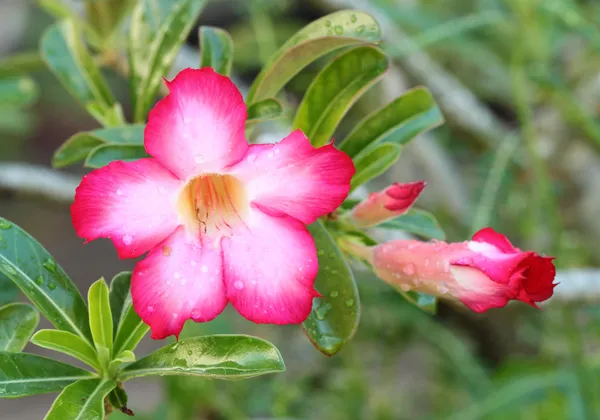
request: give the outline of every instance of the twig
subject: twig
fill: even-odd
[[[0,163],[0,191],[7,191],[20,193],[44,198],[50,200],[60,202],[72,202],[75,190],[80,181],[79,177],[54,170],[46,167],[24,163]]]

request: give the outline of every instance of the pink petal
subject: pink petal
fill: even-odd
[[[224,263],[224,276],[229,300],[242,316],[256,323],[293,324],[304,322],[311,310],[313,297],[318,296],[313,287],[318,268],[316,251],[313,239],[303,224],[289,216],[265,214],[255,207],[247,219],[247,226],[236,229],[233,236],[224,238],[222,242]]]
[[[137,263],[132,277],[131,290],[134,308],[144,322],[150,326],[153,339],[162,339],[170,335],[178,336],[186,320],[191,319],[197,322],[207,322],[218,316],[226,306],[227,302],[223,280],[221,249],[213,243],[199,243],[195,238],[188,236],[183,227],[179,227],[174,233],[151,251],[145,259]]]
[[[241,94],[229,78],[217,74],[210,67],[200,69],[184,69],[170,82],[166,82],[171,93],[158,102],[150,112],[145,130],[145,145],[147,152],[182,179],[187,179],[202,173],[217,172],[226,166],[238,162],[245,154],[248,147],[245,137],[244,128],[246,117],[246,108]]]
[[[473,235],[472,240],[473,241],[485,243],[492,245],[496,247],[500,250],[505,253],[511,253],[520,252],[519,249],[514,247],[505,235],[497,232],[493,229],[489,227],[480,230]]]
[[[77,234],[89,241],[99,238],[110,238],[113,242],[120,258],[135,258],[146,252],[172,233],[179,224],[175,206],[178,194],[183,183],[154,159],[141,159],[134,162],[115,161],[84,176],[76,191],[74,202],[71,207],[72,221]]]
[[[355,171],[352,161],[346,154],[336,149],[332,144],[316,149],[312,146],[307,138],[300,130],[296,130],[280,142],[275,144],[251,145],[248,153],[242,161],[231,169],[231,173],[245,181],[250,200],[264,208],[291,216],[307,224],[314,222],[317,218],[333,211],[344,201],[350,189],[350,181]]]
[[[480,313],[492,308],[504,307],[509,301],[510,290],[507,286],[494,282],[482,272],[476,268],[463,266],[451,266],[451,272],[457,284],[456,291],[456,297],[464,303],[468,307],[475,312]]]

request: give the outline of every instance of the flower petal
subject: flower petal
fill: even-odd
[[[524,272],[523,287],[527,294],[533,301],[538,302],[544,301],[548,299],[553,295],[553,291],[556,284],[553,284],[556,272],[552,257],[544,257],[534,254],[528,260],[527,265],[528,269]]]
[[[246,220],[247,226],[235,229],[234,236],[223,238],[222,243],[224,263],[224,276],[229,300],[242,316],[256,323],[293,324],[304,322],[311,310],[313,297],[319,296],[313,287],[318,268],[316,251],[313,239],[303,224],[288,216],[266,214],[255,207]]]
[[[491,308],[496,308],[503,307],[508,303],[510,290],[507,286],[494,282],[482,272],[476,268],[464,266],[451,266],[450,270],[457,284],[455,289],[456,297],[474,312],[481,313]]]
[[[489,227],[480,230],[473,235],[472,241],[480,242],[489,244],[494,246],[504,253],[512,253],[521,252],[519,249],[514,247],[505,235],[497,232],[493,229]]]
[[[150,326],[153,339],[162,339],[170,335],[178,336],[186,320],[191,319],[197,322],[207,322],[218,316],[227,304],[222,272],[222,258],[220,248],[211,243],[200,244],[196,239],[187,235],[183,227],[179,227],[173,234],[152,250],[145,259],[137,263],[132,276],[131,291],[134,308],[144,322]]]
[[[170,93],[150,111],[144,135],[146,151],[182,179],[188,179],[200,173],[217,172],[226,166],[236,163],[245,155],[248,145],[245,139],[244,126],[247,114],[242,95],[229,78],[217,74],[210,68],[184,69],[171,82],[167,82]]]
[[[113,242],[120,258],[134,258],[141,255],[160,242],[173,232],[179,223],[175,205],[182,182],[154,159],[141,159],[134,162],[115,161],[84,176],[76,191],[74,202],[71,207],[72,221],[77,234],[89,241],[99,238],[110,238]]]
[[[251,145],[245,158],[232,169],[231,173],[245,181],[250,200],[264,208],[291,216],[307,224],[314,222],[317,218],[333,211],[344,201],[350,189],[350,181],[355,171],[352,161],[346,154],[336,149],[332,144],[316,149],[312,146],[307,138],[300,130],[296,130],[280,142],[275,144]]]

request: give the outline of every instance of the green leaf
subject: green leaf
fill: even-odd
[[[89,326],[89,320],[86,305],[77,288],[64,271],[41,245],[33,238],[19,227],[0,217],[0,268],[0,272],[12,280],[30,300],[43,315],[58,329],[75,333],[90,343],[92,338]]]
[[[429,239],[445,240],[445,233],[441,227],[433,214],[423,210],[415,209],[410,209],[404,214],[394,219],[384,222],[376,227],[387,229],[400,230]]]
[[[65,331],[44,329],[36,332],[30,341],[37,346],[67,354],[77,359],[82,361],[95,369],[100,370],[100,366],[96,351],[91,344],[72,333]]]
[[[113,322],[113,332],[115,337],[116,337],[122,321],[124,318],[127,311],[131,305],[130,282],[131,284],[131,272],[122,272],[114,276],[110,284],[109,298],[111,311]]]
[[[102,41],[98,34],[88,23],[83,20],[79,14],[64,3],[63,0],[37,0],[38,5],[57,20],[68,19],[75,21],[79,25],[81,25],[85,33],[87,40],[93,45],[97,47],[101,47]]]
[[[37,98],[39,94],[37,86],[31,78],[27,77],[20,77],[18,78],[10,78],[0,79],[0,106],[24,107],[33,103]]]
[[[372,150],[355,160],[354,165],[355,163],[356,172],[351,181],[351,190],[367,182],[383,173],[399,159],[403,147],[392,143],[383,143],[376,147]]]
[[[17,297],[19,290],[15,284],[7,277],[0,272],[0,305],[2,305],[13,302]],[[1,249],[4,243],[0,233],[0,247]]]
[[[121,386],[117,386],[108,394],[108,399],[112,406],[121,409],[122,407],[126,407],[128,400],[128,396],[125,390]]]
[[[143,158],[149,157],[145,150],[144,146],[132,145],[100,145],[91,151],[85,161],[84,166],[91,168],[99,168],[104,166],[115,160],[130,161],[134,161]]]
[[[84,132],[78,133],[70,137],[55,153],[52,161],[52,165],[57,168],[61,168],[85,159],[94,149],[102,145],[138,145],[143,146],[145,124],[137,124],[118,127],[105,128]]]
[[[357,44],[374,43],[381,41],[381,29],[373,17],[363,12],[350,10],[345,10],[328,15],[311,23],[296,33],[278,50],[271,56],[251,86],[247,98],[247,103],[251,104],[266,98],[275,96],[285,84],[309,64],[324,55],[341,48]]]
[[[114,33],[124,18],[133,8],[137,0],[86,0],[86,17],[90,24],[99,35],[105,40],[110,40]]]
[[[418,135],[442,124],[444,120],[443,116],[429,90],[423,87],[418,87],[407,92],[387,105],[364,118],[356,126],[340,145],[339,148],[353,158],[365,153],[382,143],[394,143],[400,145],[404,145]]]
[[[13,352],[21,352],[37,326],[39,322],[39,314],[34,308],[29,305],[21,303],[13,303],[0,307],[0,351]]]
[[[277,119],[283,117],[283,107],[280,101],[274,98],[267,98],[265,99],[254,103],[248,107],[246,125],[247,127],[267,120]]]
[[[133,305],[130,304],[121,322],[115,340],[113,355],[117,355],[127,350],[133,351],[137,345],[143,338],[149,330],[149,327],[141,319],[134,309]]]
[[[88,294],[88,300],[90,323],[91,330],[95,345],[97,349],[101,347],[105,347],[111,352],[113,345],[113,324],[111,310],[109,300],[109,289],[103,277],[90,286]]]
[[[371,46],[360,46],[351,49],[338,56],[317,75],[309,87],[299,107],[293,124],[294,128],[301,129],[316,147],[323,146],[332,140],[332,136],[336,128],[344,116],[354,103],[377,81],[386,73],[389,63],[389,58],[378,48]]]
[[[313,308],[308,318],[302,325],[308,337],[318,350],[327,355],[332,356],[339,352],[345,343],[352,338],[358,326],[360,315],[360,307],[359,296],[353,273],[342,253],[321,222],[319,221],[307,226],[315,242],[319,263],[319,270],[315,283],[315,288],[323,297],[314,299]]]
[[[96,378],[94,379],[80,380],[66,387],[57,398],[52,405],[44,420],[99,420],[105,418],[104,398],[116,387],[116,381],[106,378]]]
[[[80,379],[93,378],[92,373],[73,366],[40,356],[24,353],[14,353],[0,352],[0,398],[13,398],[60,391],[66,386]]]
[[[133,121],[138,122],[143,122],[147,113],[151,106],[158,91],[161,79],[168,72],[180,48],[198,17],[207,0],[140,0],[134,10],[131,21],[129,36],[129,51],[130,79],[133,107]]]
[[[423,293],[419,292],[409,291],[405,291],[400,288],[396,288],[402,295],[407,301],[425,311],[432,314],[436,314],[437,310],[437,297]]]
[[[24,51],[12,54],[1,59],[0,60],[0,77],[20,77],[24,74],[38,71],[45,70],[46,66],[40,56],[38,51]]]
[[[108,365],[108,370],[109,376],[114,377],[116,373],[123,364],[133,362],[136,360],[135,355],[132,351],[126,350],[121,353],[111,361]]]
[[[86,48],[81,39],[81,35],[74,21],[70,20],[65,20],[49,27],[44,33],[40,42],[41,54],[50,69],[69,92],[86,107],[92,102],[109,112],[116,102],[107,84]]]
[[[123,381],[137,377],[153,375],[185,375],[200,376],[221,379],[237,379],[248,378],[270,373],[284,372],[285,368],[283,360],[277,348],[267,341],[254,337],[243,335],[213,335],[183,339],[177,343],[166,346],[156,351],[125,368],[122,372],[119,379]]]
[[[207,26],[200,26],[199,31],[201,61],[200,68],[209,67],[213,68],[216,72],[225,76],[229,76],[231,69],[233,58],[233,40],[227,31],[219,28]]]

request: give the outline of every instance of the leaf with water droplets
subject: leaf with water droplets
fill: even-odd
[[[436,219],[434,215],[426,211],[417,209],[410,209],[408,212],[392,220],[383,223],[377,226],[384,229],[401,230],[425,238],[443,240],[445,239],[445,233]]]
[[[153,375],[187,375],[200,376],[219,379],[238,379],[249,378],[265,374],[283,372],[285,368],[281,355],[275,346],[268,342],[259,338],[245,335],[212,335],[183,339],[176,343],[162,348],[126,367],[119,376],[119,381],[125,381],[137,377]]]
[[[247,112],[248,116],[246,122],[246,128],[258,123],[269,120],[277,119],[283,117],[283,107],[280,101],[274,98],[266,98],[266,99],[256,102],[249,106]]]
[[[227,31],[219,28],[207,26],[201,26],[199,29],[200,49],[201,59],[200,68],[207,67],[213,68],[216,72],[225,76],[229,76],[231,69],[233,58],[233,42],[231,37]]]
[[[432,314],[436,314],[437,310],[437,297],[423,293],[407,290],[403,290],[401,287],[396,288],[405,299],[412,304],[427,312]]]
[[[360,315],[359,296],[353,274],[342,253],[322,223],[318,221],[308,227],[316,245],[319,264],[319,271],[315,283],[315,287],[322,297],[314,299],[312,312],[302,325],[306,334],[318,350],[329,356],[335,355],[354,334],[358,326]]]
[[[14,352],[18,352],[22,351],[38,324],[39,320],[39,314],[34,308],[29,305],[21,303],[13,303],[0,307],[0,351]]]
[[[64,420],[68,419],[81,420],[100,420],[105,418],[105,413],[104,398],[117,386],[116,381],[106,378],[93,378],[95,379],[80,380],[66,387],[58,396],[44,419],[45,420]]]
[[[89,154],[84,164],[85,167],[94,168],[100,168],[116,160],[129,161],[134,161],[143,158],[151,157],[146,152],[144,146],[132,145],[112,145],[101,145],[93,149]]]
[[[12,280],[30,300],[43,315],[58,329],[73,332],[91,343],[92,338],[87,310],[84,300],[76,287],[64,271],[44,248],[33,238],[19,227],[0,217],[0,223],[11,224],[9,229],[1,230],[3,239],[7,246],[0,248],[0,273]]]
[[[330,14],[309,24],[294,35],[279,49],[270,57],[260,73],[255,79],[250,88],[247,98],[247,103],[251,104],[266,98],[275,96],[292,78],[310,63],[330,52],[353,45],[376,43],[381,41],[381,29],[373,17],[365,12],[345,10]],[[331,29],[340,26],[342,31]],[[362,32],[358,29],[362,27]],[[354,21],[351,16],[355,17]]]

